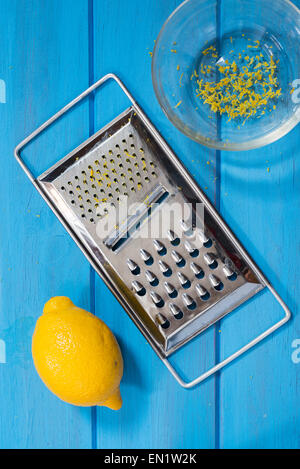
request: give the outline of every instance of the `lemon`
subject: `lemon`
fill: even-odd
[[[56,297],[49,300],[45,305],[43,315],[38,319],[32,339],[32,353],[35,366],[39,375],[47,387],[57,396],[64,401],[77,406],[105,406],[117,411],[121,408],[122,402],[119,387],[123,372],[123,360],[119,346],[112,332],[104,322],[85,310],[75,306],[68,297]]]

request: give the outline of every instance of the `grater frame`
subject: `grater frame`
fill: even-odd
[[[290,319],[291,313],[286,305],[250,257],[221,217],[193,179],[149,120],[120,79],[115,75],[110,73],[102,78],[59,111],[19,144],[15,150],[15,157],[35,187],[81,249],[91,264],[118,300],[146,338],[154,350],[181,386],[187,389],[195,386],[246,352],[283,325]],[[132,307],[124,297],[98,261],[94,257],[55,204],[41,183],[41,175],[36,179],[21,156],[21,151],[36,137],[78,103],[109,80],[114,80],[120,87],[132,103],[131,109],[136,113],[150,133],[160,145],[172,161],[177,169],[187,180],[190,186],[203,202],[208,213],[213,217],[237,251],[242,255],[259,281],[261,287],[257,291],[266,287],[280,304],[284,311],[284,317],[279,321],[225,359],[220,362],[191,381],[187,382],[180,376],[165,354],[158,348],[134,313]],[[94,136],[93,136],[67,156],[74,154],[87,144]],[[212,325],[215,321],[207,326],[208,327]],[[225,310],[224,315],[229,312]]]

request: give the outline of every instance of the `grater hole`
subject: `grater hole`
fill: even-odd
[[[227,277],[228,280],[233,282],[234,281],[237,279],[237,275],[235,271],[233,274]]]
[[[164,300],[162,299],[160,299],[160,301],[156,303],[155,304],[156,307],[159,308],[163,308],[165,304]],[[170,325],[166,326],[169,327],[169,326]]]
[[[196,309],[197,305],[195,301],[194,300],[191,304],[187,305],[187,308],[192,311]]]
[[[210,248],[212,245],[213,244],[211,239],[208,240],[208,241],[203,244],[205,248]]]
[[[179,272],[177,273],[181,286],[185,289],[189,289],[191,287],[191,283],[189,279],[183,274]]]
[[[199,255],[199,251],[198,249],[194,249],[193,251],[189,253],[192,258],[198,257]]]
[[[210,297],[209,291],[208,293],[207,291],[204,295],[200,296],[201,300],[204,301],[208,301]]]
[[[186,279],[188,280],[186,282],[182,284],[182,287],[185,289],[189,289],[191,287],[191,283],[190,280]]]
[[[177,262],[177,266],[180,268],[183,268],[186,264],[186,263],[185,259],[182,258],[179,262],[178,264]]]
[[[217,291],[222,291],[224,289],[224,285],[221,281],[218,285],[214,286],[214,289]]]
[[[209,268],[213,270],[214,270],[218,267],[218,263],[215,259],[212,264],[209,265]]]
[[[157,277],[154,278],[150,280],[149,279],[149,284],[154,287],[158,286],[159,285],[159,281]]]
[[[169,293],[169,297],[173,299],[177,297],[178,295],[178,294],[177,290],[175,290],[171,293]]]
[[[169,321],[167,319],[166,322],[160,326],[164,329],[168,329],[170,325]]]
[[[198,279],[203,279],[205,275],[204,271],[202,269],[199,273],[195,274],[195,277]]]
[[[62,191],[65,191],[65,187],[63,185],[61,188]]]
[[[159,325],[161,327],[164,329],[168,329],[170,327],[170,323],[166,318],[166,317],[161,314],[158,314],[156,317],[156,321]]]
[[[159,241],[158,240],[154,240],[153,244],[157,252],[160,256],[165,256],[167,254],[167,250],[165,246]]]
[[[159,261],[160,268],[162,272],[165,277],[170,277],[172,275],[172,271],[170,267],[168,265],[161,261]]]
[[[141,297],[146,295],[146,289],[138,282],[133,282],[133,284],[132,284],[136,294]]]
[[[184,315],[182,311],[178,306],[173,303],[171,303],[169,307],[172,314],[175,319],[178,320],[182,319]]]
[[[146,292],[146,290],[143,286],[143,289],[136,293],[140,296],[145,296]]]
[[[174,318],[177,320],[179,320],[183,318],[183,314],[181,310],[180,312],[174,315]]]
[[[130,270],[132,274],[136,276],[140,274],[140,269],[138,265],[134,262],[130,260],[128,260],[127,263],[128,267]]]

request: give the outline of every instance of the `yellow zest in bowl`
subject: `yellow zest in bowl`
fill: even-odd
[[[216,64],[208,65],[201,65],[199,72],[200,78],[195,71],[190,78],[196,80],[196,96],[206,104],[210,106],[211,111],[220,115],[227,115],[230,120],[238,118],[244,119],[243,125],[249,117],[254,116],[258,118],[263,116],[267,110],[272,110],[276,109],[276,102],[282,93],[279,83],[277,74],[278,70],[278,60],[276,63],[272,54],[268,59],[262,53],[258,51],[260,45],[259,41],[254,41],[254,45],[249,47],[255,50],[254,56],[250,57],[249,53],[243,57],[241,53],[236,54],[236,60],[229,61],[221,58]],[[216,47],[210,46],[201,53],[206,57],[209,53],[212,58],[218,57]]]

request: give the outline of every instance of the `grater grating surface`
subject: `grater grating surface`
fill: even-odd
[[[40,183],[81,239],[95,255],[132,305],[136,315],[163,356],[168,356],[190,339],[264,287],[250,267],[206,210],[202,200],[198,198],[186,179],[176,169],[163,149],[153,137],[133,109],[129,109],[80,147],[38,178]],[[131,215],[126,212],[118,227],[115,223],[116,211],[126,204],[134,209]],[[156,201],[155,209],[150,205]]]
[[[152,124],[119,78],[113,74],[108,74],[78,96],[21,142],[15,149],[15,157],[29,178],[110,289],[114,294],[180,385],[186,388],[192,388],[246,352],[278,329],[290,319],[292,313],[253,261],[215,209]],[[284,317],[268,329],[188,383],[178,373],[168,358],[172,353],[198,334],[264,288],[268,289],[283,309]],[[115,80],[131,102],[132,106],[47,171],[37,178],[32,173],[20,153],[30,142],[82,100],[109,80]]]

